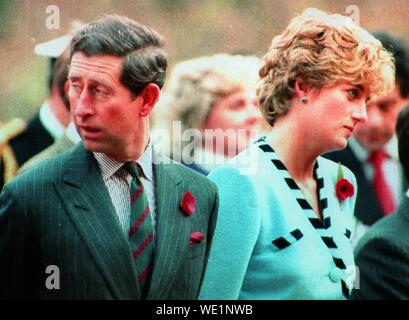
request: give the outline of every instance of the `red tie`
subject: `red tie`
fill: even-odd
[[[385,151],[374,151],[370,156],[368,160],[373,166],[374,170],[373,186],[378,199],[383,210],[384,215],[387,215],[393,212],[396,208],[394,199],[390,188],[386,182],[385,176],[382,170],[383,161],[389,157]]]

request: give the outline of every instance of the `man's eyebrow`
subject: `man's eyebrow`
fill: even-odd
[[[79,80],[81,78],[75,75],[70,75],[69,73],[68,78],[68,80],[73,81]]]
[[[392,103],[396,101],[396,98],[392,97],[383,97],[385,98],[380,98],[379,101],[379,103]]]
[[[90,79],[89,82],[90,84],[95,86],[96,85],[102,85],[107,87],[111,87],[111,84],[105,80],[103,79]],[[73,81],[77,81],[81,80],[81,77],[74,74],[75,75],[70,75],[68,76],[68,80]]]

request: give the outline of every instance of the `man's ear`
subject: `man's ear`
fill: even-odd
[[[68,99],[70,85],[68,79],[64,84],[64,91]]]
[[[142,117],[149,115],[157,101],[159,97],[160,91],[158,85],[153,83],[149,83],[139,95],[142,99],[142,104],[140,108],[139,115]]]

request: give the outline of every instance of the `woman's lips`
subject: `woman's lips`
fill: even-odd
[[[352,133],[354,131],[354,127],[350,126],[345,126],[343,127],[347,129]]]
[[[352,126],[344,126],[344,128],[348,130],[348,138],[352,136],[354,129],[354,127]]]

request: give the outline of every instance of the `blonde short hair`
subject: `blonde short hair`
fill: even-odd
[[[180,120],[182,124],[182,130],[189,129],[200,129],[210,113],[216,101],[225,96],[240,90],[245,90],[250,89],[255,91],[258,78],[258,71],[261,65],[261,60],[254,56],[250,56],[223,54],[215,54],[215,55],[196,58],[184,61],[179,63],[174,66],[169,76],[163,93],[164,97],[162,98],[160,112],[165,114],[168,124],[174,120]]]
[[[263,64],[259,72],[260,78],[257,94],[263,114],[268,123],[272,126],[277,116],[287,112],[291,105],[291,101],[295,94],[294,88],[295,80],[299,77],[307,87],[318,89],[332,85],[342,80],[346,81],[354,85],[361,85],[369,90],[371,97],[383,95],[392,90],[395,82],[395,69],[392,55],[386,51],[378,40],[365,30],[354,23],[350,18],[337,14],[329,14],[317,9],[309,8],[300,15],[294,18],[283,33],[273,38],[272,43],[267,53],[263,58]]]

